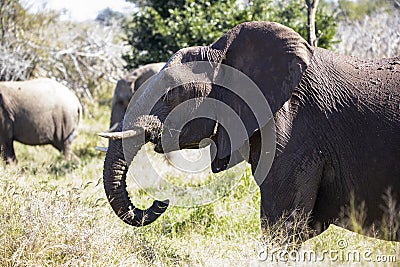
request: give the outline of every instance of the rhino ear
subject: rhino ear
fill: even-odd
[[[227,88],[215,87],[217,98],[231,108],[238,115],[246,130],[248,139],[253,133],[267,124],[272,115],[276,113],[291,96],[301,80],[304,73],[311,60],[313,50],[303,38],[291,29],[277,23],[263,22],[249,22],[238,25],[219,39],[210,48],[223,51],[224,55],[222,63],[234,68],[244,74],[254,82],[256,86],[251,88],[241,88],[240,93],[246,95],[247,100]],[[217,155],[219,159],[224,159],[232,153],[242,147],[246,139],[236,142],[231,142],[228,133],[223,129],[217,129]],[[258,105],[269,106],[272,114],[268,114],[268,118],[260,120],[254,115],[254,108]],[[224,79],[231,79],[237,84],[240,80],[235,81],[235,77],[224,77]],[[258,95],[262,97],[251,98],[251,95]],[[248,102],[250,98],[255,100]]]

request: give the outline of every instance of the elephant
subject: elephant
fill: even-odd
[[[165,62],[160,62],[158,63],[153,63],[147,64],[136,69],[118,81],[113,94],[112,103],[109,132],[115,131],[118,127],[119,123],[123,118],[129,103],[132,97],[145,82],[154,75],[160,71],[165,64]],[[183,154],[176,152],[167,153],[165,156],[169,162],[177,166],[185,164],[182,158],[193,156],[193,152],[185,151]],[[194,166],[192,163],[194,169],[206,163],[204,157],[201,161],[197,161]],[[107,147],[96,147],[96,149],[103,152],[107,151]],[[204,153],[208,153],[205,150]]]
[[[212,158],[211,167],[213,172],[224,171],[233,165],[228,163],[235,156],[234,164],[241,159],[240,148],[248,141],[249,149],[246,160],[250,163],[252,172],[259,185],[261,200],[260,212],[262,229],[274,224],[285,214],[291,215],[288,220],[300,211],[309,214],[308,226],[318,234],[337,221],[343,207],[349,206],[352,198],[364,202],[367,211],[365,225],[379,224],[383,214],[384,201],[381,196],[390,187],[394,198],[400,201],[400,57],[375,60],[366,60],[340,54],[321,48],[311,46],[297,33],[288,27],[272,22],[245,22],[232,28],[211,45],[185,48],[177,51],[129,109],[132,115],[115,133],[104,133],[100,135],[111,140],[104,163],[103,176],[104,188],[111,207],[123,222],[135,226],[145,226],[157,219],[168,208],[169,200],[156,200],[148,209],[142,210],[133,205],[126,191],[126,176],[128,168],[136,152],[133,145],[131,152],[122,150],[124,142],[130,142],[139,147],[148,142],[155,144],[154,150],[161,154],[172,149],[197,148],[204,139],[212,140],[216,150]],[[262,95],[254,100],[253,105],[269,104],[272,119],[257,121],[255,116],[242,100],[239,95],[253,90],[245,87],[235,93],[215,83],[188,82],[172,90],[165,81],[181,79],[200,71],[193,68],[186,73],[170,72],[169,76],[161,75],[171,69],[193,62],[207,62],[234,68],[249,77],[259,89]],[[199,118],[179,126],[179,148],[169,148],[161,139],[167,135],[165,125],[169,114],[182,104],[193,99],[198,99],[188,112],[196,111],[208,100],[215,99],[221,105],[229,106],[234,112],[230,117],[221,111],[218,105],[210,111],[210,118]],[[221,121],[228,121],[237,115],[243,123],[247,136],[241,139],[231,139]],[[262,135],[269,128],[274,130],[275,151],[269,167],[268,151],[264,151]],[[161,95],[148,113],[143,112],[153,99],[155,94]],[[223,75],[221,67],[216,67],[213,76]],[[262,177],[258,172],[258,168],[269,168]]]
[[[28,145],[41,145],[50,144],[58,150],[69,160],[71,156],[71,144],[78,127],[81,116],[82,110],[81,104],[75,94],[65,86],[51,79],[45,78],[33,79],[35,80],[20,81],[0,82],[0,143],[3,159],[6,164],[17,163],[13,145],[13,140]]]
[[[133,93],[136,92],[141,85],[152,76],[160,71],[165,64],[165,62],[161,62],[159,63],[153,63],[145,65],[136,69],[132,72],[128,74],[123,78],[118,81],[115,89],[112,100],[112,108],[110,122],[110,131],[116,130],[118,123],[122,120],[129,102],[132,97]]]

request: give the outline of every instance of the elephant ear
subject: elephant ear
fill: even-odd
[[[159,72],[165,64],[164,62],[159,62],[161,63],[153,63],[145,65],[133,71],[130,75],[131,88],[131,92],[134,93],[150,78]]]
[[[115,100],[128,99],[131,97],[132,93],[131,91],[132,81],[134,81],[134,79],[130,73],[126,75],[122,78],[123,79],[118,80],[116,88],[114,94]]]
[[[216,98],[228,105],[237,113],[246,129],[248,139],[256,131],[264,126],[271,119],[271,115],[276,113],[291,97],[293,92],[299,83],[312,57],[313,50],[303,38],[293,30],[278,23],[262,22],[247,22],[237,26],[224,35],[212,45],[210,49],[222,51],[224,56],[221,62],[245,74],[257,85],[257,89],[247,87],[240,89],[242,97],[226,88],[216,86]],[[217,156],[220,160],[229,157],[231,153],[242,147],[246,140],[231,143],[229,133],[218,125],[217,134]],[[267,101],[273,114],[265,114],[268,118],[257,120],[254,111],[254,105],[266,105]],[[263,95],[266,99],[252,98],[243,99],[242,91],[246,95]],[[224,77],[225,80],[230,79],[234,81],[230,84],[240,83],[239,79],[235,81],[236,77]],[[250,90],[257,90],[260,92],[254,92]],[[252,99],[256,101],[247,100]]]

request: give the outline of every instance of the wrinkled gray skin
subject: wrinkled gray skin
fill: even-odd
[[[135,70],[127,75],[123,78],[118,81],[115,89],[112,101],[112,108],[110,122],[110,127],[111,131],[117,128],[119,122],[123,119],[128,105],[133,95],[142,84],[152,76],[160,71],[165,64],[165,62],[161,62],[159,63],[154,63],[145,65]]]
[[[168,61],[165,68],[193,61],[214,61],[234,67],[249,76],[258,86],[270,104],[276,125],[276,151],[271,169],[264,181],[260,186],[262,227],[275,222],[285,213],[290,214],[302,211],[311,213],[310,224],[317,232],[323,230],[338,218],[341,208],[349,205],[350,196],[353,192],[356,200],[364,201],[367,212],[365,224],[379,223],[382,215],[382,195],[390,186],[394,197],[399,202],[400,182],[400,57],[377,60],[363,60],[338,54],[319,48],[310,47],[305,40],[292,30],[277,23],[261,22],[248,22],[237,26],[225,34],[211,46],[186,48],[179,51]],[[180,92],[159,100],[151,114],[142,116],[133,121],[133,128],[145,133],[145,142],[156,143],[156,152],[163,152],[159,136],[166,115],[180,103],[196,96],[213,97],[230,105],[244,121],[248,131],[254,133],[249,137],[250,147],[249,162],[254,173],[258,164],[266,164],[260,160],[260,129],[264,125],[258,125],[237,96],[213,85],[205,90],[203,86],[189,85],[181,87]],[[105,159],[103,176],[106,194],[114,211],[124,222],[136,226],[147,225],[159,217],[167,208],[168,202],[156,201],[148,210],[140,210],[132,204],[126,191],[125,177],[131,159],[125,160],[120,140],[112,140]],[[214,133],[215,122],[199,119],[195,122],[189,123],[180,138],[180,147],[192,146],[204,138],[212,138],[216,143],[218,154],[212,163],[212,170],[216,172],[224,170],[229,157],[223,157],[229,150],[229,140],[219,125]],[[132,109],[141,110],[152,93],[150,85]]]
[[[67,160],[70,159],[71,151],[71,144],[80,119],[82,108],[80,102],[73,92],[63,85],[53,80],[44,78],[40,79],[17,82],[0,82],[0,143],[3,159],[7,163],[17,163],[16,157],[14,152],[13,141],[17,141],[27,145],[41,145],[50,144],[63,153]]]

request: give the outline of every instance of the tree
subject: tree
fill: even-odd
[[[214,42],[224,33],[238,24],[245,21],[257,21],[262,20],[275,21],[290,27],[300,33],[303,37],[307,39],[307,9],[304,0],[285,0],[281,1],[269,0],[250,0],[239,6],[237,0],[180,0],[176,1],[140,0],[129,0],[137,4],[139,10],[134,13],[131,20],[124,27],[130,49],[123,57],[127,63],[126,69],[132,69],[144,64],[166,60],[181,48],[198,45],[208,45]],[[320,46],[328,48],[332,43],[336,25],[332,14],[323,6],[315,12],[316,22],[315,29]]]
[[[24,80],[29,78],[33,73],[40,60],[38,56],[38,47],[44,46],[45,42],[40,36],[42,32],[34,30],[41,26],[54,22],[58,15],[53,12],[44,12],[36,14],[29,14],[18,0],[0,0],[0,81],[9,80]]]
[[[107,86],[121,77],[124,63],[122,59],[122,52],[124,48],[124,44],[121,39],[121,29],[119,25],[111,22],[106,26],[96,22],[76,23],[65,21],[60,21],[58,12],[48,10],[40,10],[34,13],[23,7],[18,0],[0,0],[0,81],[19,80],[25,80],[40,77],[46,77],[56,79],[75,91],[82,100],[93,100],[93,93],[98,93],[100,88]]]
[[[133,14],[132,20],[124,27],[128,38],[128,42],[131,47],[131,51],[123,56],[128,63],[127,68],[131,69],[143,64],[160,61],[165,61],[181,48],[196,45],[208,45],[214,41],[224,32],[241,22],[246,21],[247,13],[237,7],[236,0],[204,0],[196,1],[190,0],[168,1],[147,0],[139,2],[139,11]]]
[[[264,0],[255,0],[251,2],[264,2],[264,6],[265,6],[262,17],[257,17],[252,20],[266,20],[278,22],[293,29],[301,35],[304,39],[308,40],[308,13],[307,6],[304,0],[283,0],[278,2],[272,1],[272,5],[266,5]],[[318,46],[320,47],[329,49],[336,43],[335,36],[337,24],[332,10],[327,2],[320,0],[315,15],[315,36],[318,41]]]
[[[111,8],[108,8],[101,10],[96,17],[96,19],[95,20],[102,24],[106,26],[111,26],[114,22],[115,21],[120,22],[125,18],[124,14],[118,11],[112,10]]]
[[[319,1],[320,0],[306,0],[307,8],[307,30],[308,34],[307,39],[310,45],[315,46],[317,46],[317,42],[318,40],[316,36],[315,25],[315,21],[316,13]]]

